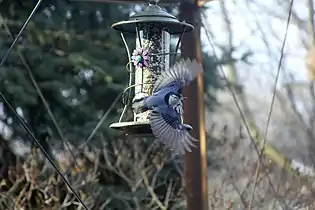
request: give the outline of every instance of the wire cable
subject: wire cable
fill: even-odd
[[[81,199],[80,197],[73,188],[69,182],[64,176],[58,167],[54,162],[47,152],[45,150],[39,141],[34,135],[30,128],[28,126],[15,110],[11,105],[9,102],[2,93],[0,90],[0,97],[8,108],[13,112],[16,118],[18,118],[19,121],[22,126],[27,132],[31,137],[32,139],[41,150],[42,152],[54,168],[59,175],[75,196],[82,205],[86,210],[90,210],[89,209]]]
[[[259,174],[259,170],[261,166],[262,162],[261,159],[268,135],[268,131],[270,123],[272,113],[275,101],[276,92],[282,64],[284,53],[285,46],[287,38],[288,31],[290,23],[292,12],[294,0],[290,0],[289,12],[288,17],[286,23],[286,28],[281,48],[280,53],[280,57],[279,59],[277,72],[274,85],[272,97],[268,115],[266,127],[265,131],[262,145],[259,156],[259,161],[256,169],[255,176],[255,180],[252,191],[252,195],[249,204],[249,209],[251,208],[252,200],[253,202],[256,187]]]
[[[70,144],[67,144],[66,140],[62,132],[60,127],[57,122],[57,121],[54,116],[49,105],[42,92],[32,72],[31,68],[26,59],[24,55],[18,49],[18,55],[22,63],[25,67],[34,86],[39,96],[43,103],[46,110],[47,110],[48,114],[52,121],[56,129],[59,136],[67,150],[69,151],[72,158],[75,158],[75,156],[69,145]],[[12,37],[10,38],[14,39],[14,36],[11,31],[9,27],[4,20],[1,14],[0,15],[0,20],[3,24],[8,34]],[[76,160],[75,163],[76,167],[80,168]]]
[[[88,208],[81,198],[80,197],[75,191],[72,187],[71,185],[61,172],[58,167],[53,160],[45,150],[41,144],[38,140],[34,135],[30,128],[28,126],[15,110],[0,90],[0,96],[3,101],[4,104],[12,111],[15,116],[19,121],[23,128],[25,129],[32,139],[41,150],[45,156],[52,165],[56,171],[59,175],[78,200],[85,209],[88,210]],[[0,63],[0,67],[4,66],[3,65],[6,61],[12,50],[21,36],[23,32],[31,20],[34,15],[35,15],[38,8],[41,4],[42,0],[38,0],[37,4],[35,6],[30,14],[12,43],[6,53],[2,59]]]
[[[134,80],[133,78],[135,73],[132,63],[131,59],[131,55],[130,50],[129,48],[126,40],[123,33],[120,34],[126,50],[128,58],[128,63],[126,64],[126,68],[129,73],[129,79],[128,86],[130,87],[132,84]],[[128,97],[125,101],[124,96],[124,94],[126,90],[127,89],[125,89],[122,94],[122,97],[124,106],[123,110],[119,119],[119,122],[121,122],[123,117],[125,114],[127,110],[129,103],[130,103],[131,89],[128,92]]]
[[[0,63],[0,67],[4,64],[18,40],[21,36],[24,30],[27,26],[32,18],[36,13],[36,12],[42,1],[43,0],[38,0],[37,4],[36,4],[31,13],[23,25],[18,34],[12,43],[10,47],[2,59]]]
[[[222,74],[224,79],[227,83],[227,86],[232,96],[238,111],[240,114],[241,119],[243,122],[245,126],[247,132],[257,154],[259,159],[261,159],[260,156],[260,151],[253,139],[248,123],[246,121],[245,115],[242,110],[235,93],[234,92],[226,76],[221,63],[220,64],[219,59],[216,53],[215,48],[209,33],[203,22],[201,23],[205,30],[206,34],[206,36],[209,42],[212,49],[215,60],[219,63],[219,68]],[[278,200],[280,200],[280,198],[277,194],[277,192],[273,184],[272,183],[270,178],[268,174],[266,174],[267,179]],[[282,209],[286,209],[283,205],[285,204],[282,202],[280,202]],[[206,16],[204,15],[203,15],[204,17]]]

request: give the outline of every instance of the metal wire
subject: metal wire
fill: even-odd
[[[140,34],[140,32],[138,28],[138,24],[136,25],[136,29],[137,39],[138,37],[140,47],[142,48],[142,44]]]
[[[131,86],[134,80],[133,78],[134,76],[134,69],[132,65],[130,64],[132,63],[131,59],[131,55],[129,47],[123,33],[121,33],[121,37],[122,39],[127,53],[128,59],[129,60],[127,64],[126,63],[126,68],[129,73],[129,81],[128,86]],[[119,119],[119,122],[121,122],[123,117],[127,110],[128,106],[129,102],[130,104],[131,89],[128,93],[128,97],[127,101],[128,102],[124,101],[124,95],[126,91],[126,89],[125,89],[122,94],[122,96],[124,107]],[[128,68],[129,66],[129,70]]]
[[[45,150],[26,123],[24,121],[18,114],[0,90],[0,96],[4,104],[11,110],[22,126],[27,132],[30,136],[36,145],[40,148],[42,152],[52,165],[53,167],[78,200],[85,209],[88,210],[88,208],[81,198],[79,196],[72,187],[71,185],[65,177],[61,172],[58,167],[54,162],[53,160]],[[0,63],[0,67],[2,67],[4,63],[5,63],[13,48],[14,47],[21,36],[23,32],[31,20],[34,15],[35,15],[38,8],[41,4],[42,0],[39,0],[35,6],[30,14],[12,43],[10,47],[7,51]]]
[[[266,142],[268,134],[268,131],[270,123],[272,113],[275,101],[276,91],[278,82],[284,54],[284,50],[286,42],[287,36],[291,18],[294,0],[291,0],[289,8],[289,12],[288,17],[286,23],[286,28],[282,45],[280,53],[280,57],[279,59],[277,72],[274,85],[272,97],[267,120],[266,129],[264,134],[265,138],[263,140],[262,146],[260,152],[259,162],[256,169],[255,176],[255,180],[252,191],[252,195],[251,199],[249,203],[249,210],[251,206],[253,200],[259,174],[259,170],[261,166],[262,163],[261,158]]]
[[[110,113],[115,106],[121,96],[121,94],[119,94],[115,99],[111,105],[104,114],[102,118],[100,119],[98,123],[93,130],[86,140],[78,147],[79,150],[83,149],[84,146],[88,144],[91,139],[93,138],[97,131],[103,123]]]
[[[261,160],[260,151],[253,139],[253,137],[250,131],[249,125],[248,125],[246,121],[245,116],[242,110],[235,93],[234,93],[233,89],[228,81],[227,76],[226,76],[221,63],[220,64],[219,59],[216,53],[215,48],[209,33],[203,22],[201,23],[205,30],[207,38],[213,51],[213,54],[215,59],[219,64],[219,68],[222,74],[225,81],[227,82],[227,86],[232,96],[238,111],[240,114],[241,119],[243,122],[245,126],[246,130],[257,154],[259,159]],[[280,200],[280,198],[277,194],[277,192],[273,184],[272,183],[270,178],[268,174],[266,174],[266,176],[270,185],[270,186],[274,192],[274,193],[278,200]],[[283,202],[280,202],[282,208],[285,209]],[[205,17],[204,13],[203,16]]]
[[[110,113],[117,103],[123,93],[123,92],[117,95],[117,96],[113,102],[107,110],[94,128],[90,134],[86,139],[77,149],[73,159],[72,164],[75,163],[76,163],[76,159],[79,153],[92,139],[95,135],[98,130],[107,118]],[[127,108],[127,105],[125,105],[122,113],[120,117],[119,122],[120,122]],[[132,65],[130,68],[130,71],[127,71],[130,73],[129,84],[133,83],[132,82],[131,73],[132,75]],[[128,46],[126,44],[127,49],[126,48],[128,56],[128,58],[130,54]],[[122,33],[121,34],[122,38],[125,44],[127,43],[126,42]],[[126,66],[131,62],[129,61],[127,65]]]
[[[184,35],[186,26],[184,24],[183,29],[183,30],[179,38],[175,49],[175,53],[176,53],[173,60],[173,66],[175,64],[176,60],[176,55],[180,53],[177,53],[179,49],[179,46]]]
[[[280,53],[280,59],[279,59],[277,72],[274,85],[272,97],[271,103],[268,115],[267,123],[265,133],[265,137],[264,142],[266,140],[270,123],[272,113],[273,109],[273,106],[275,102],[275,98],[277,86],[279,78],[281,68],[284,54],[284,50],[287,38],[288,31],[290,23],[290,21],[292,13],[293,4],[294,0],[291,0],[289,12],[288,19],[287,17],[286,30],[284,36]]]
[[[35,14],[42,1],[43,0],[38,0],[37,4],[35,6],[25,22],[20,30],[18,34],[12,43],[10,47],[7,51],[3,58],[2,59],[0,63],[0,67],[4,64],[7,59],[13,48],[17,42],[18,40],[21,36],[24,30],[29,23],[32,18]]]
[[[78,164],[76,160],[75,155],[69,145],[70,144],[67,144],[66,140],[63,134],[59,125],[58,125],[57,121],[54,116],[47,101],[44,96],[32,72],[31,68],[26,59],[20,51],[18,51],[18,55],[22,63],[25,67],[34,86],[47,111],[49,116],[51,119],[56,129],[58,134],[67,150],[71,153],[70,154],[74,160],[74,165],[79,168],[81,168]],[[8,34],[12,37],[10,38],[14,39],[14,36],[11,31],[9,27],[4,20],[1,14],[0,15],[0,20],[3,24]],[[66,174],[68,173],[68,169],[65,173]],[[86,183],[87,183],[86,179],[84,178]]]
[[[73,188],[68,180],[67,180],[53,160],[46,151],[41,144],[37,138],[36,138],[31,130],[28,126],[15,110],[11,105],[10,103],[5,97],[0,90],[0,97],[3,101],[6,106],[14,113],[14,115],[19,121],[22,126],[27,132],[30,136],[34,142],[40,149],[44,155],[48,160],[59,175],[72,192],[81,204],[86,210],[90,210],[89,209],[80,197]]]

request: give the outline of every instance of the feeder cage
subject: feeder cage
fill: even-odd
[[[170,61],[172,66],[175,61],[175,59],[179,46],[179,44],[184,33],[193,31],[194,27],[186,22],[181,22],[170,14],[162,10],[155,1],[151,1],[145,10],[130,17],[128,21],[123,21],[113,24],[112,28],[120,32],[123,40],[125,44],[129,60],[127,67],[130,74],[129,85],[124,91],[123,96],[125,107],[121,115],[118,123],[114,123],[109,126],[112,128],[122,130],[127,134],[143,134],[148,135],[152,134],[150,126],[150,122],[148,118],[150,111],[148,111],[138,114],[134,114],[134,119],[130,122],[122,122],[122,120],[127,108],[131,103],[131,96],[147,95],[148,96],[152,94],[153,84],[162,71],[168,71],[170,67]],[[124,33],[130,33],[135,35],[136,43],[136,48],[131,55],[129,48],[124,37]],[[170,50],[171,42],[170,43],[171,35],[180,35],[177,43],[175,52],[171,54]]]

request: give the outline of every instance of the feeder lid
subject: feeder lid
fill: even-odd
[[[167,31],[171,34],[179,34],[185,32],[191,32],[194,28],[192,25],[185,22],[181,22],[172,15],[161,9],[155,2],[151,1],[148,7],[143,11],[136,14],[132,16],[126,21],[121,21],[112,25],[113,29],[123,32],[136,33],[136,27],[140,30],[152,23],[154,28],[161,28]]]

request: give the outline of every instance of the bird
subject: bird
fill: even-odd
[[[161,73],[157,78],[153,85],[152,93],[151,95],[141,94],[137,94],[132,101],[132,107],[135,114],[138,114],[150,110],[149,119],[152,132],[156,139],[168,147],[177,154],[182,155],[192,151],[191,148],[197,146],[193,143],[199,141],[190,135],[189,131],[193,129],[190,125],[183,123],[182,117],[184,112],[183,107],[183,100],[187,99],[182,95],[182,88],[188,85],[196,78],[199,73],[203,73],[202,65],[195,60],[187,59],[182,59],[177,62],[168,70]]]

